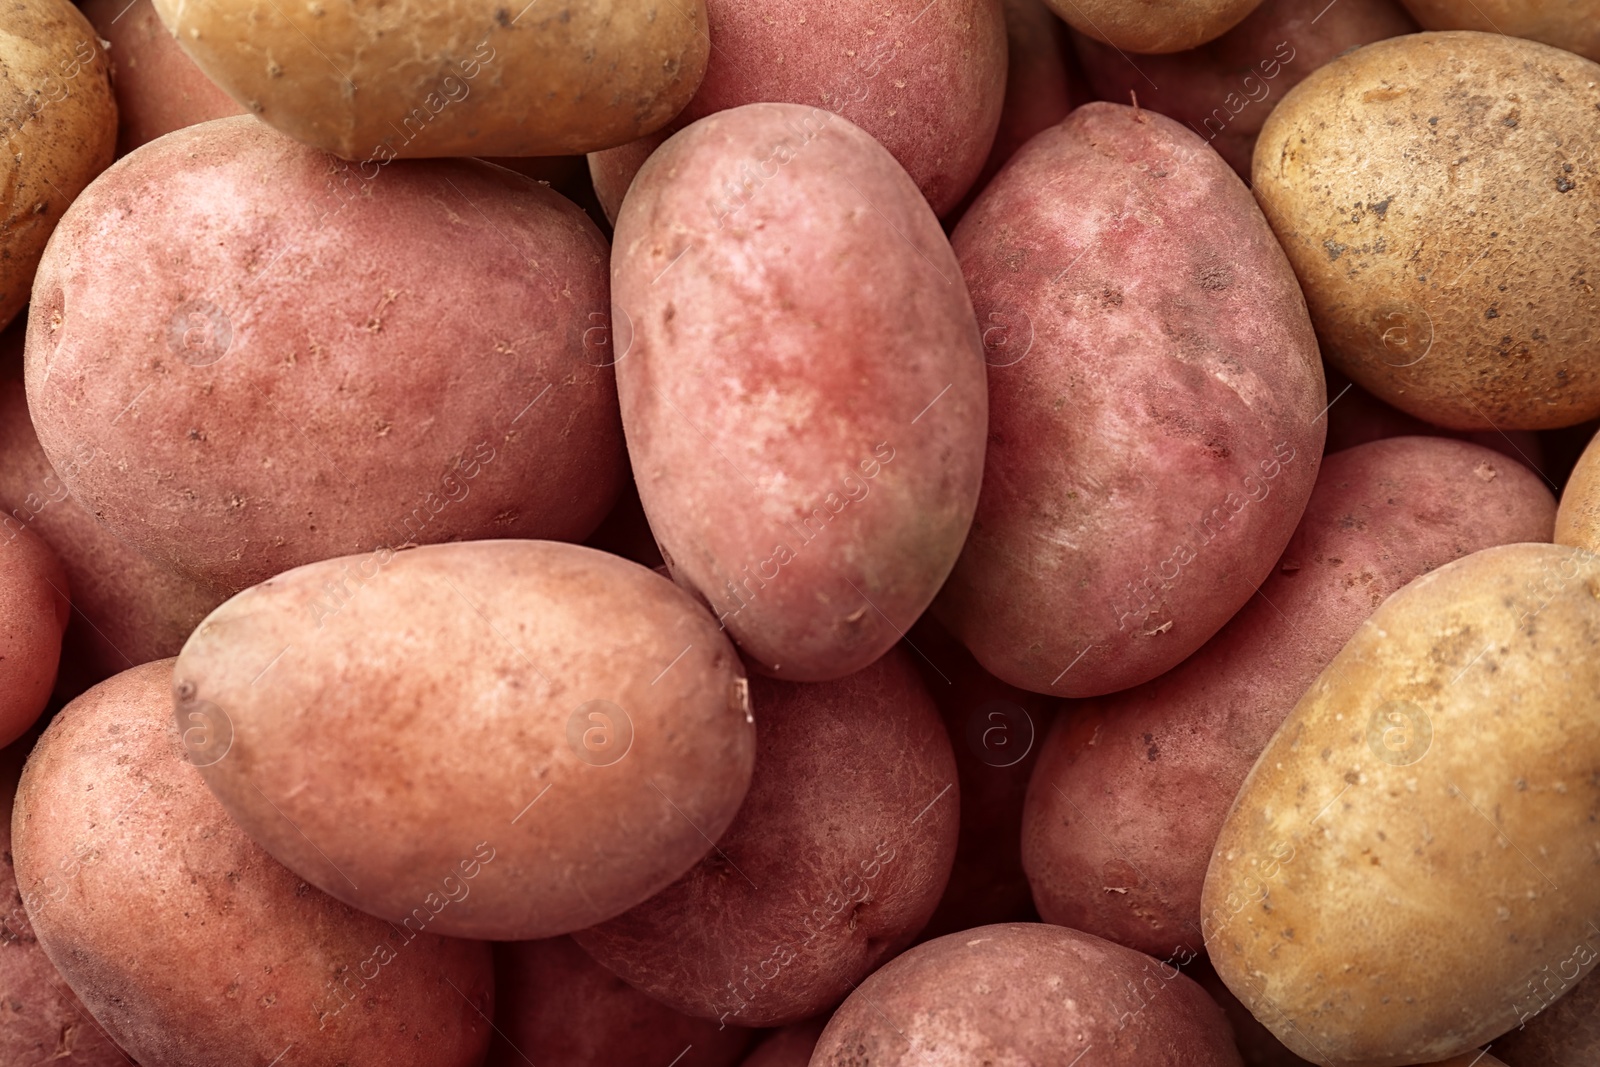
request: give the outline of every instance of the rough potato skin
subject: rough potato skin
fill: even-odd
[[[137,667],[93,688],[56,716],[25,768],[12,821],[17,882],[40,945],[108,1032],[137,1060],[163,1067],[257,1067],[274,1061],[374,1067],[476,1067],[487,1048],[493,1000],[492,965],[488,946],[421,933],[411,936],[318,893],[249,840],[205,788],[172,721],[171,659]],[[362,976],[369,963],[379,977]]]
[[[505,536],[582,539],[603,519],[626,472],[608,350],[607,242],[578,208],[535,182],[476,161],[396,162],[371,178],[283,137],[247,116],[182,129],[118,162],[74,204],[41,266],[29,323],[26,364],[29,405],[41,444],[66,485],[106,527],[170,569],[227,595],[294,566],[389,545]],[[101,457],[89,464],[70,462],[85,442]]]
[[[109,65],[93,28],[75,6],[65,0],[30,0],[8,4],[0,15],[0,130],[4,131],[7,148],[0,186],[5,192],[0,219],[0,329],[10,322],[28,303],[35,272],[48,241],[67,208],[97,174],[113,163],[116,145],[117,111],[109,78]]]
[[[897,647],[863,671],[836,681],[805,686],[753,677],[750,694],[757,722],[756,770],[744,805],[713,851],[681,879],[636,908],[574,936],[587,953],[647,994],[686,1014],[743,1026],[775,1026],[810,1018],[839,1002],[861,979],[908,944],[931,916],[949,876],[958,834],[960,797],[952,748],[933,703],[906,652]]]
[[[1263,0],[1048,0],[1053,10],[1076,30],[1127,52],[1156,54],[1178,52],[1196,48],[1220,36],[1238,24],[1260,4]]]
[[[1470,30],[1502,34],[1539,41],[1600,62],[1600,6],[1593,0],[1402,0],[1423,27],[1430,30]]]
[[[1007,165],[957,226],[953,242],[985,333],[991,407],[984,487],[969,540],[934,609],[937,617],[1002,681],[1037,692],[1078,698],[1138,685],[1175,666],[1209,639],[1251,596],[1296,527],[1311,490],[1323,444],[1323,382],[1315,339],[1290,268],[1244,185],[1195,135],[1163,115],[1095,102],[1034,139]]]
[[[1260,134],[1253,163],[1254,190],[1300,279],[1327,360],[1377,397],[1431,423],[1453,429],[1543,429],[1573,425],[1600,414],[1600,298],[1593,273],[1600,194],[1600,160],[1594,133],[1600,106],[1600,65],[1548,46],[1489,33],[1418,33],[1371,44],[1317,70],[1278,104]]]
[[[740,1067],[809,1067],[810,1059],[827,1020],[823,1018],[792,1024],[776,1031],[764,1041],[741,1063]]]
[[[1110,1067],[1241,1067],[1224,1014],[1202,989],[1176,969],[1090,935],[1056,926],[1018,923],[982,927],[929,941],[896,958],[864,981],[831,1018],[811,1059],[812,1067],[964,1067],[975,1064],[1034,1064],[1064,1067],[1075,1062]]]
[[[1592,774],[1600,745],[1600,564],[1583,549],[1521,543],[1486,549],[1419,577],[1378,608],[1319,676],[1263,752],[1242,788],[1217,840],[1202,899],[1209,955],[1229,989],[1293,1051],[1328,1067],[1388,1067],[1456,1056],[1519,1025],[1546,1004],[1535,987],[1549,973],[1580,975],[1595,962],[1600,939],[1591,919],[1600,905],[1600,887],[1591,876],[1600,821],[1600,781]]]
[[[1259,592],[1207,645],[1170,673],[1134,689],[1074,706],[1046,740],[1031,784],[1023,823],[1022,856],[1042,918],[1081,929],[1165,959],[1204,953],[1201,895],[1212,846],[1251,767],[1302,695],[1376,607],[1412,579],[1470,553],[1508,543],[1550,540],[1555,502],[1539,478],[1525,467],[1479,446],[1437,438],[1390,438],[1328,456],[1299,528]]]
[[[1554,543],[1582,548],[1600,553],[1600,445],[1595,444],[1600,438],[1595,438],[1585,449],[1571,473],[1563,490],[1555,526]]]
[[[385,162],[394,158],[570,155],[620,145],[661,127],[682,109],[702,80],[709,50],[704,0],[600,0],[555,4],[503,4],[498,0],[433,0],[417,3],[280,4],[275,0],[154,0],[159,17],[198,66],[244,108],[295,139],[352,161]]]
[[[239,824],[277,858],[332,895],[397,924],[423,919],[430,930],[453,936],[516,941],[554,936],[610,919],[672,883],[696,863],[732,821],[749,785],[756,743],[743,670],[727,640],[687,594],[645,568],[594,549],[552,542],[484,540],[325,561],[283,574],[224,603],[192,635],[178,660],[175,696],[178,717],[223,722],[232,746],[200,772]]]
[[[525,1067],[528,1062],[549,1067],[733,1067],[750,1040],[750,1031],[681,1015],[641,993],[597,963],[567,937],[495,944],[496,1032],[485,1067]]]
[[[45,709],[53,690],[62,649],[62,638],[71,614],[69,581],[60,561],[38,534],[11,521],[0,522],[0,746],[8,745],[23,735]]]
[[[1168,55],[1131,57],[1085,34],[1073,34],[1073,42],[1097,98],[1122,103],[1136,92],[1140,105],[1180,121],[1213,146],[1245,181],[1250,181],[1253,147],[1266,118],[1282,96],[1312,72],[1353,47],[1415,31],[1418,27],[1396,0],[1341,0],[1329,7],[1329,0],[1264,0],[1249,16],[1222,36],[1198,48]]]
[[[760,671],[788,680],[821,682],[858,671],[886,652],[925,609],[955,561],[978,499],[988,402],[978,331],[957,263],[936,220],[902,168],[861,129],[825,111],[788,104],[755,104],[716,113],[671,138],[642,169],[619,215],[613,257],[616,319],[631,322],[631,346],[616,367],[629,454],[643,505],[674,579],[705,601]],[[735,197],[716,193],[722,180],[743,174],[760,178]]]
[[[1495,1041],[1495,1050],[1509,1067],[1588,1067],[1600,1060],[1600,982],[1585,979],[1574,982],[1558,977],[1544,995],[1558,997],[1533,1018]]]

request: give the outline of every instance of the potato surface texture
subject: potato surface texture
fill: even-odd
[[[1544,429],[1574,425],[1600,414],[1600,295],[1593,278],[1600,199],[1600,159],[1595,132],[1600,110],[1600,64],[1535,42],[1466,31],[1407,35],[1368,45],[1314,72],[1278,104],[1258,138],[1253,165],[1254,191],[1299,276],[1327,361],[1379,398],[1432,424],[1459,430]]]
[[[1428,30],[1470,30],[1502,34],[1539,41],[1600,62],[1600,4],[1593,0],[1402,0],[1421,24]]]
[[[1210,957],[1229,988],[1293,1051],[1328,1067],[1386,1067],[1438,1060],[1476,1048],[1529,1018],[1546,1003],[1536,992],[1546,973],[1583,974],[1599,957],[1591,918],[1600,906],[1600,887],[1591,876],[1600,819],[1600,784],[1592,770],[1600,754],[1600,564],[1592,554],[1562,546],[1522,544],[1485,549],[1416,579],[1379,607],[1317,678],[1253,767],[1217,840],[1202,899]]]
[[[197,629],[178,659],[175,696],[178,717],[195,714],[228,723],[229,747],[200,772],[240,825],[282,862],[331,894],[396,924],[424,923],[430,932],[495,940],[529,940],[593,925],[638,904],[686,873],[730,824],[749,784],[756,743],[743,671],[728,640],[682,590],[638,565],[588,548],[549,542],[487,540],[326,561],[283,574],[224,603]]]
[[[1262,0],[1048,0],[1053,10],[1076,30],[1125,52],[1161,54],[1193,49],[1222,35],[1240,22],[1260,4]]]
[[[933,610],[988,671],[1007,683],[1038,692],[1084,698],[1134,686],[1175,666],[1209,639],[1251,596],[1298,524],[1315,478],[1323,441],[1323,380],[1310,323],[1288,264],[1248,191],[1224,162],[1192,133],[1162,115],[1096,102],[1034,139],[1005,167],[958,225],[953,240],[983,328],[991,403],[984,484],[972,532]]]
[[[0,635],[0,746],[10,745],[28,729],[45,709],[55,683],[63,637],[71,613],[67,575],[58,557],[38,535],[10,521],[0,524]]]
[[[616,368],[627,443],[643,506],[675,580],[705,601],[761,671],[787,680],[820,681],[851,674],[880,657],[921,614],[949,572],[971,521],[982,471],[987,404],[979,336],[960,271],[937,221],[902,168],[861,129],[825,111],[788,104],[756,104],[716,113],[672,137],[641,169],[618,220],[613,256],[614,317],[631,339]],[[718,193],[722,180],[757,173],[761,179],[735,196]]]
[[[340,1063],[355,1067],[475,1067],[487,1049],[494,993],[488,946],[395,928],[314,891],[248,839],[206,789],[172,720],[170,659],[124,672],[84,694],[58,715],[35,749],[24,772],[13,821],[16,876],[41,946],[115,1040],[141,1063],[175,1067],[259,1067],[283,1056],[281,1063]],[[184,723],[185,729],[205,729],[216,724]]]

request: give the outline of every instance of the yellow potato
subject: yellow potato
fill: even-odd
[[[1195,48],[1220,36],[1239,23],[1257,7],[1262,0],[1047,0],[1054,11],[1080,32],[1124,51],[1139,53],[1169,53]]]
[[[1563,490],[1556,521],[1554,539],[1557,544],[1574,546],[1592,551],[1600,551],[1600,444],[1596,443],[1600,438],[1595,438],[1585,449],[1571,473]]]
[[[1463,29],[1499,33],[1542,42],[1600,61],[1600,3],[1595,0],[1401,0],[1421,25],[1430,30]]]

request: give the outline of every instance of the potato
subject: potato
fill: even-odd
[[[933,610],[994,676],[1023,689],[1079,698],[1139,685],[1176,665],[1207,641],[1252,595],[1297,525],[1313,484],[1323,444],[1323,384],[1315,339],[1293,274],[1244,185],[1195,135],[1159,114],[1100,102],[1084,106],[1021,150],[962,218],[952,239],[984,330],[992,411],[983,492],[970,537]]]
[[[1575,977],[1598,958],[1592,919],[1600,905],[1600,885],[1591,878],[1600,812],[1600,655],[1600,562],[1582,549],[1521,544],[1485,549],[1419,577],[1382,604],[1323,671],[1263,752],[1243,786],[1217,840],[1202,899],[1207,944],[1218,973],[1258,1019],[1295,1052],[1328,1066],[1369,1067],[1426,1062],[1459,1055],[1514,1027],[1545,1003],[1535,987],[1549,972]]]
[[[123,159],[74,204],[41,264],[28,332],[27,395],[40,442],[68,488],[109,530],[176,572],[227,595],[302,563],[411,543],[512,536],[582,539],[604,518],[625,472],[610,360],[605,240],[576,207],[534,182],[476,161],[398,163],[371,178],[285,138],[246,116],[184,129]],[[86,445],[97,457],[93,464],[73,461]]]
[[[618,219],[613,258],[615,318],[631,324],[631,342],[616,371],[627,443],[644,510],[675,580],[704,600],[759,670],[787,680],[821,681],[853,674],[884,654],[926,608],[956,560],[978,497],[987,409],[979,335],[958,265],[934,217],[900,166],[860,128],[825,111],[788,104],[754,104],[715,114],[672,137],[641,170]],[[706,195],[724,177],[771,164],[773,173],[729,199]]]
[[[686,593],[642,567],[591,549],[552,542],[486,540],[335,559],[290,571],[235,597],[211,614],[185,645],[176,669],[175,698],[179,723],[195,717],[225,724],[205,747],[201,774],[239,824],[280,861],[332,895],[384,919],[460,937],[521,941],[565,933],[614,917],[672,883],[697,862],[731,823],[749,785],[756,744],[743,670],[726,639]]]
[[[490,0],[443,4],[280,5],[274,0],[154,0],[159,17],[198,66],[246,109],[296,140],[366,166],[380,166],[397,158],[468,156],[539,156],[580,154],[625,143],[662,127],[688,103],[705,71],[709,47],[704,0],[506,6]]]
[[[1053,10],[1076,30],[1126,52],[1160,54],[1194,49],[1220,36],[1237,25],[1257,7],[1263,0],[1141,0],[1133,4],[1125,0],[1048,0]]]
[[[1233,1031],[1236,1044],[1246,1067],[1309,1067],[1310,1062],[1289,1051],[1272,1033],[1253,1016],[1222,982],[1204,958],[1196,960],[1184,972],[1202,987],[1223,1010]]]
[[[1476,30],[1535,40],[1600,61],[1600,8],[1591,0],[1402,0],[1419,22],[1428,30]]]
[[[35,748],[22,777],[12,824],[17,883],[41,947],[116,1041],[141,1062],[162,1067],[259,1067],[299,1046],[306,1061],[355,1067],[475,1067],[487,1048],[493,999],[492,966],[488,946],[393,927],[319,894],[249,841],[206,789],[171,718],[171,659],[138,666],[90,690],[58,715]]]
[[[987,926],[930,941],[898,957],[869,977],[831,1018],[811,1060],[812,1067],[900,1067],[988,1063],[1069,1065],[1077,1058],[1096,1067],[1238,1067],[1241,1062],[1222,1011],[1186,976],[1138,953],[1082,933],[1055,926],[1017,923]]]
[[[746,1026],[775,1026],[806,1019],[833,1006],[875,968],[907,945],[932,915],[949,875],[958,835],[960,796],[950,741],[907,652],[896,648],[854,676],[806,686],[754,677],[750,695],[757,721],[756,767],[749,794],[732,824],[698,865],[673,885],[617,918],[577,933],[574,938],[591,956],[642,991],[685,1014]]]
[[[639,992],[595,962],[569,938],[495,944],[496,1031],[485,1067],[524,1067],[529,1061],[544,1067],[727,1067],[738,1063],[751,1032],[682,1016]]]
[[[808,1067],[811,1056],[827,1020],[820,1018],[805,1022],[792,1024],[776,1031],[764,1041],[741,1063],[741,1067]]]
[[[1600,437],[1595,437],[1583,452],[1571,473],[1562,494],[1555,526],[1554,538],[1556,543],[1578,547],[1593,551],[1600,551],[1600,445],[1596,444]]]
[[[109,43],[110,71],[119,120],[117,151],[121,156],[165,134],[201,122],[244,113],[242,108],[195,65],[160,21],[151,0],[82,0],[81,8],[99,36]]]
[[[1600,158],[1593,146],[1600,96],[1600,65],[1544,45],[1487,33],[1421,33],[1370,44],[1316,71],[1287,95],[1269,117],[1257,144],[1253,170],[1255,193],[1300,278],[1326,359],[1379,398],[1430,423],[1458,430],[1539,429],[1572,425],[1600,414],[1600,371],[1591,366],[1600,334],[1600,295],[1588,277],[1595,243],[1593,219],[1600,202]]]
[[[1542,974],[1530,983],[1536,1004],[1524,1003],[1523,1010],[1533,1009],[1537,1013],[1494,1043],[1494,1048],[1504,1062],[1512,1067],[1589,1067],[1600,1059],[1600,981],[1576,980],[1556,973]]]
[[[54,686],[65,632],[71,612],[68,579],[59,559],[38,535],[13,521],[5,521],[0,537],[0,746],[9,745],[23,735],[45,710]]]
[[[5,201],[0,230],[0,329],[25,307],[40,258],[63,213],[91,180],[114,161],[118,115],[108,75],[108,64],[94,30],[78,9],[66,0],[31,0],[9,5],[0,17],[0,122],[8,141],[4,171]]]
[[[1346,0],[1330,5],[1327,0],[1264,0],[1244,20],[1223,35],[1198,48],[1169,55],[1133,57],[1082,33],[1072,39],[1097,98],[1123,103],[1135,92],[1140,105],[1183,122],[1214,147],[1247,182],[1250,178],[1252,151],[1265,119],[1282,95],[1312,72],[1352,47],[1416,31],[1416,25],[1396,0]]]

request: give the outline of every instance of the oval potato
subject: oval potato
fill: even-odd
[[[1474,30],[1536,40],[1600,62],[1600,5],[1593,0],[1401,0],[1424,27],[1430,30]]]
[[[1260,4],[1262,0],[1093,0],[1048,0],[1053,10],[1076,30],[1126,52],[1155,54],[1177,52],[1195,48],[1220,36],[1238,24]]]

